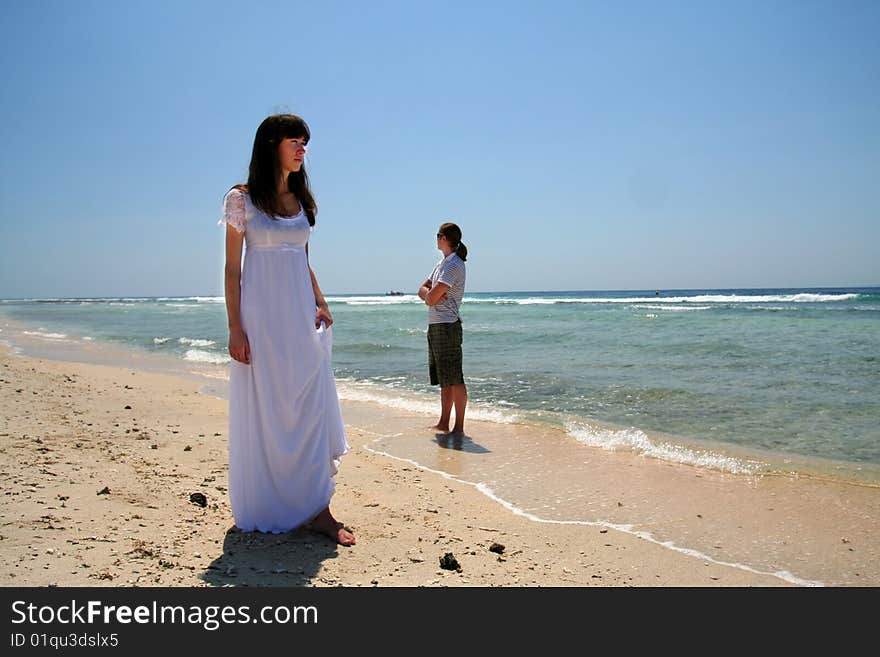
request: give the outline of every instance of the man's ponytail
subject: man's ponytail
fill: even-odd
[[[461,240],[462,234],[461,229],[454,223],[449,222],[441,225],[439,229],[439,233],[443,234],[458,256],[462,261],[466,261],[468,252],[467,248]]]
[[[468,250],[463,242],[459,242],[457,247],[455,251],[458,256],[462,261],[467,261],[467,256]]]

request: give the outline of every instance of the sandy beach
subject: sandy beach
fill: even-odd
[[[434,449],[438,458],[462,458],[460,469],[472,468],[467,451],[441,450],[428,426],[430,419],[362,402],[342,403],[351,450],[343,459],[331,508],[357,536],[357,546],[345,549],[304,528],[284,535],[245,534],[235,530],[227,498],[227,402],[204,393],[196,381],[126,368],[35,359],[4,351],[0,352],[0,475],[3,480],[0,584],[7,586],[782,586],[799,582],[734,566],[605,525],[548,523],[512,509],[462,477],[448,476],[386,451],[385,440],[401,440],[401,426],[416,450]],[[879,584],[876,530],[879,492],[876,488],[815,481],[794,487],[778,479],[764,486],[747,483],[744,488],[767,490],[796,522],[794,541],[805,540],[805,560],[823,561],[842,575],[822,583]],[[697,490],[702,506],[681,511],[701,519],[741,500],[745,517],[756,500],[734,495],[709,473],[696,473],[719,497]],[[513,427],[472,421],[468,433],[492,439],[518,431]],[[621,478],[619,456],[596,455],[596,466],[609,482]],[[841,522],[850,522],[847,534],[814,507],[816,498],[844,512]],[[452,552],[461,570],[441,569],[440,557]],[[694,482],[695,467],[678,468]],[[739,538],[747,544],[760,538],[746,533]]]

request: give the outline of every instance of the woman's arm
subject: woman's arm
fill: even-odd
[[[226,234],[226,257],[224,283],[229,332],[229,352],[232,358],[241,363],[249,364],[250,354],[248,341],[242,325],[240,309],[241,291],[241,260],[244,238],[244,233],[239,232],[236,228],[228,224]]]
[[[431,278],[425,280],[423,284],[419,287],[418,296],[423,300],[425,300],[432,286]]]
[[[333,320],[328,305],[319,286],[316,276],[309,263],[309,270],[315,299],[316,309],[316,328],[320,327],[322,320],[326,327],[331,327]],[[309,245],[306,243],[306,253],[308,259]]]
[[[426,291],[423,297],[420,289],[420,295],[428,306],[433,306],[447,298],[446,291],[451,287],[447,284],[439,281]]]

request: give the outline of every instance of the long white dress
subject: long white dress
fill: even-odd
[[[328,505],[333,494],[339,459],[348,449],[331,363],[332,339],[331,330],[315,326],[315,301],[305,248],[312,230],[304,212],[292,217],[271,218],[255,207],[246,192],[233,188],[224,199],[224,221],[244,233],[246,245],[241,283],[241,320],[250,345],[250,364],[231,362],[229,401],[229,495],[236,526],[243,531],[286,532],[311,520]]]

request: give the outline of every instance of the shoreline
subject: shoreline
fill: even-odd
[[[451,446],[438,435],[424,439],[417,414],[382,411],[379,419],[372,419],[369,404],[346,404],[349,420],[378,437],[366,448],[433,473],[471,486],[509,511],[537,523],[610,528],[696,558],[775,577],[794,584],[854,585],[880,580],[878,541],[880,510],[880,489],[874,486],[785,474],[767,475],[742,475],[661,461],[630,452],[611,452],[582,445],[573,446],[569,436],[556,429],[469,421],[468,436],[460,446]],[[855,555],[857,543],[864,552]]]
[[[468,409],[468,418],[508,425],[525,425],[539,430],[550,427],[564,431],[574,441],[602,450],[625,451],[666,462],[745,475],[803,477],[860,485],[880,487],[880,464],[846,461],[769,450],[700,438],[681,436],[588,418],[550,414],[530,409],[499,407],[470,401]],[[138,346],[92,338],[46,338],[53,333],[38,333],[38,326],[1,316],[7,331],[0,330],[0,343],[25,356],[65,362],[98,364],[119,367],[131,367],[202,382],[202,391],[224,399],[227,395],[228,364],[185,360]],[[433,413],[434,397],[415,390],[401,389],[368,380],[364,381],[336,376],[340,402],[364,402],[380,404],[390,412]]]
[[[880,573],[853,571],[841,561],[836,566],[846,577],[817,580],[781,569],[774,575],[657,537],[610,516],[605,522],[548,517],[516,502],[516,491],[495,490],[491,481],[471,480],[472,471],[504,452],[493,441],[520,442],[522,427],[473,421],[468,432],[478,437],[463,450],[439,449],[426,417],[364,402],[342,402],[352,452],[343,458],[333,504],[334,514],[354,530],[359,544],[346,550],[302,529],[281,536],[235,532],[225,495],[226,465],[226,402],[203,393],[196,381],[137,369],[35,359],[2,351],[3,477],[12,484],[3,500],[4,585],[201,585],[594,586],[769,586],[813,583],[878,584]],[[633,483],[633,467],[643,479],[658,468],[710,480],[713,487],[732,481],[755,487],[747,478],[718,474],[585,447],[590,454],[591,471]],[[877,491],[866,492],[868,533],[833,538],[832,563],[857,551],[870,563],[877,550]],[[852,495],[822,481],[812,483],[841,506],[852,505]],[[438,559],[452,551],[464,568],[461,573],[438,569]],[[190,492],[202,492],[210,500],[204,510],[188,501]],[[506,544],[502,555],[487,551],[493,541]],[[486,454],[469,450],[476,442],[492,446]],[[779,478],[777,494],[791,488],[789,479]],[[616,509],[636,508],[628,498]],[[418,458],[411,459],[405,449],[416,449]],[[434,469],[429,458],[445,461]],[[748,534],[739,538],[747,543],[757,537]],[[110,495],[97,495],[107,485]],[[611,497],[621,497],[612,485]]]

